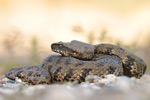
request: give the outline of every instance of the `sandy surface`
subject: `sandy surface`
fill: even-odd
[[[0,81],[0,100],[42,100],[48,100],[46,99],[53,100],[100,100],[98,99],[105,100],[150,100],[150,75],[144,75],[141,79],[129,78],[124,76],[120,77],[116,77],[113,75],[109,75],[102,79],[96,76],[87,76],[86,81],[87,82],[83,82],[80,84],[75,83],[77,82],[72,83],[68,83],[60,84],[57,83],[49,85],[38,85],[32,86],[34,85],[29,85],[25,84],[19,80],[14,81],[6,79],[6,78]],[[94,78],[93,83],[91,83],[88,81]]]
[[[4,73],[3,75],[0,75],[0,80],[1,80],[5,77]]]

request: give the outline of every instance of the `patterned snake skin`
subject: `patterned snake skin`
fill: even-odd
[[[6,73],[6,77],[14,80],[16,76],[17,77],[21,78],[22,80],[23,81],[33,85],[38,84],[47,84],[59,82],[62,83],[66,81],[73,82],[71,81],[76,81],[81,82],[85,81],[85,77],[88,75],[96,75],[102,77],[109,74],[113,74],[117,76],[120,76],[125,75],[129,77],[134,77],[139,78],[144,74],[146,69],[146,65],[144,61],[140,58],[134,55],[128,51],[121,48],[117,46],[109,44],[104,44],[92,45],[88,44],[78,41],[75,40],[67,43],[62,42],[54,43],[51,46],[52,51],[62,54],[60,55],[50,55],[44,59],[44,60],[41,65],[35,66],[31,66],[14,68],[10,69],[8,73]]]

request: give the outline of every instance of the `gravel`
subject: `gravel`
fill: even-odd
[[[76,83],[78,82],[60,84],[58,83],[53,84],[49,85],[28,85],[17,78],[16,79],[15,81],[5,78],[0,81],[0,100],[42,100],[91,100],[150,100],[150,75],[145,75],[139,79],[133,78],[129,78],[125,76],[120,77],[116,77],[116,76],[110,74],[110,75],[105,76],[105,78],[101,78],[97,76],[93,75],[90,75],[86,77],[85,82],[83,82],[79,84]]]

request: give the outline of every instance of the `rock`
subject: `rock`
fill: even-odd
[[[14,89],[20,88],[19,87],[24,85],[20,83],[19,83],[5,83],[7,84],[3,84],[4,89],[5,88]]]
[[[14,80],[8,80],[7,83],[14,83],[15,85],[16,81]]]
[[[118,79],[117,78],[116,76],[112,74],[107,74],[109,75],[105,75],[105,78],[109,80],[110,82],[114,82]]]
[[[15,77],[15,81],[18,83],[22,83],[22,80],[17,77]]]
[[[87,77],[86,75],[85,82],[95,83],[94,82],[94,81],[102,79],[96,75],[88,75]]]
[[[6,84],[9,79],[7,78],[3,78],[5,79],[0,80],[0,84]]]

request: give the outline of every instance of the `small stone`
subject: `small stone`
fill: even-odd
[[[102,80],[98,80],[100,81],[98,82],[100,86],[107,86],[112,82],[108,79],[100,79]]]
[[[20,88],[18,87],[23,86],[23,84],[18,83],[20,84],[16,83],[7,83],[3,85],[4,88],[15,89]]]
[[[117,77],[113,74],[108,74],[110,75],[105,75],[105,78],[111,81],[111,82],[115,82],[117,79]]]
[[[5,79],[0,80],[0,84],[6,84],[9,79],[7,78],[3,78]]]
[[[101,78],[96,75],[88,75],[87,77],[86,75],[85,81],[87,82],[94,83],[95,80],[100,80]]]
[[[22,83],[22,80],[17,77],[15,77],[15,81],[18,83]]]
[[[7,83],[17,83],[13,80],[8,80]]]

